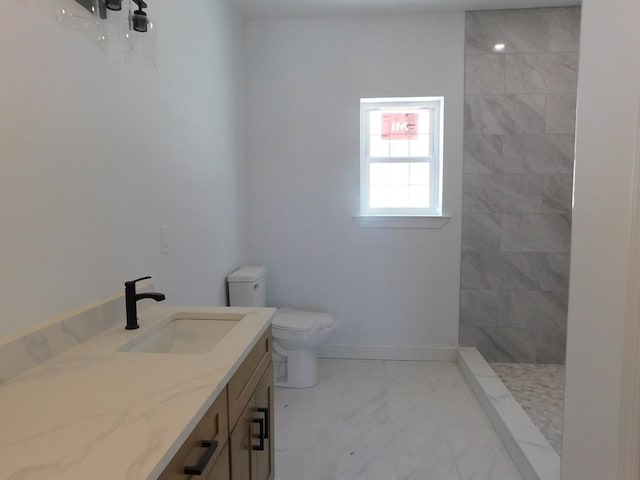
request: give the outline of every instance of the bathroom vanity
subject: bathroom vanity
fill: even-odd
[[[0,380],[0,478],[41,479],[143,479],[274,480],[274,428],[272,347],[270,321],[275,309],[222,307],[202,308],[180,307],[157,304],[140,313],[140,330],[126,331],[122,322],[64,351],[11,379]],[[18,342],[0,341],[0,359],[5,347],[28,346],[37,338],[52,351],[69,327],[52,328],[51,322],[43,331],[31,332]],[[87,317],[95,322],[96,313]],[[70,335],[82,336],[77,330]]]
[[[160,476],[158,480],[176,480],[189,478],[193,475],[209,480],[274,480],[274,448],[273,437],[274,413],[273,374],[270,331],[266,331],[263,335],[221,393],[183,444]]]

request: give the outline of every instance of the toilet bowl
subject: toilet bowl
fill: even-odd
[[[290,388],[307,388],[315,385],[319,382],[317,348],[328,340],[337,326],[336,318],[326,313],[305,311],[286,308],[277,309],[272,321],[275,385]],[[247,266],[239,269],[228,276],[230,306],[243,306],[264,307],[266,302],[265,287],[265,268],[261,266]]]
[[[281,308],[276,313],[272,321],[273,346],[275,355],[276,386],[292,388],[307,388],[316,385],[319,380],[317,352],[317,348],[323,344],[330,338],[337,326],[335,318],[329,314],[318,312],[311,312],[285,308]]]

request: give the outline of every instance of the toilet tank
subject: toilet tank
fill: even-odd
[[[229,294],[230,306],[257,307],[264,307],[266,303],[265,275],[267,270],[262,266],[245,266],[228,275],[227,279],[229,290]]]

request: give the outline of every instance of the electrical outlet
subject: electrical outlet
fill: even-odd
[[[168,230],[168,227],[164,226],[160,229],[161,248],[160,250],[162,255],[168,254],[169,252]]]

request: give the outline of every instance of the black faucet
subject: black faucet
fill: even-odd
[[[136,283],[142,280],[151,279],[150,275],[145,277],[142,277],[135,280],[125,282],[126,319],[126,329],[131,330],[139,328],[137,316],[137,300],[148,298],[153,299],[158,302],[165,300],[165,295],[161,293],[157,293],[153,292],[149,293],[136,293]]]

